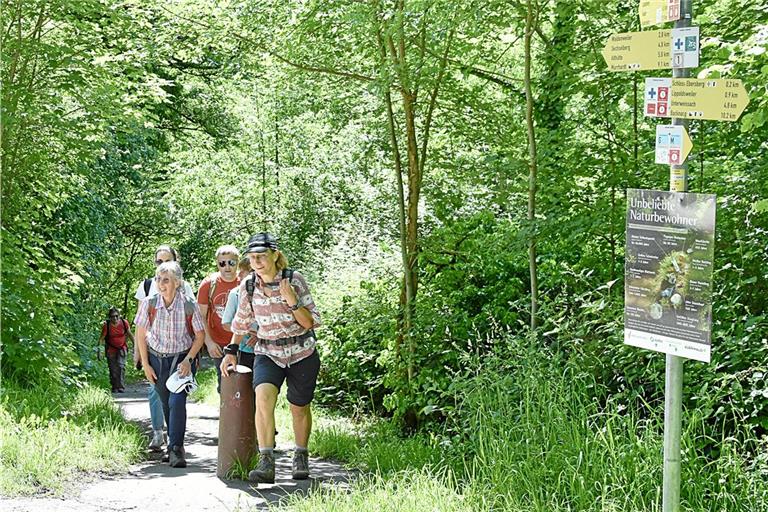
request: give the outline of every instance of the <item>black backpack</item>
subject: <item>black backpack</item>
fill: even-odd
[[[145,294],[145,298],[148,297],[151,286],[153,280],[152,278],[148,278],[144,280],[143,285],[144,290]]]

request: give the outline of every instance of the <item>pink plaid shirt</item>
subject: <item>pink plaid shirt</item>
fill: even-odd
[[[182,293],[177,293],[174,300],[169,307],[166,307],[160,295],[153,296],[140,301],[134,324],[145,328],[147,332],[146,339],[148,346],[159,353],[177,353],[187,351],[192,345],[194,341],[187,330],[184,306],[184,297]],[[199,308],[195,302],[194,312],[192,318],[192,325],[195,332],[204,331],[204,325]],[[149,301],[155,301],[156,312],[152,325],[149,324],[148,307]]]

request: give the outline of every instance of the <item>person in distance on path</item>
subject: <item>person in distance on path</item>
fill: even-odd
[[[127,321],[122,318],[118,309],[111,307],[108,313],[108,319],[102,326],[102,330],[100,340],[100,345],[105,344],[105,353],[108,363],[111,388],[113,393],[117,392],[122,393],[125,391],[125,367],[127,351],[126,337],[135,345],[134,339]]]
[[[293,479],[305,479],[309,476],[308,453],[307,449],[312,423],[310,404],[313,398],[320,364],[313,327],[320,326],[320,317],[304,277],[298,272],[291,272],[283,252],[279,251],[276,238],[268,233],[258,233],[250,238],[245,251],[255,272],[240,284],[240,299],[236,316],[231,325],[233,334],[221,365],[222,374],[228,376],[228,367],[235,364],[239,344],[248,332],[254,320],[258,323],[258,335],[251,337],[248,343],[254,347],[255,354],[253,380],[256,397],[256,427],[260,455],[257,468],[249,472],[249,479],[256,482],[275,483],[274,436],[276,400],[283,381],[287,381],[287,396],[292,416],[295,441],[292,471]]]

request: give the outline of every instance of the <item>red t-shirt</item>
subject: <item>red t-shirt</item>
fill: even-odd
[[[237,278],[230,282],[223,280],[218,272],[205,278],[199,287],[197,299],[198,304],[208,306],[208,312],[206,322],[210,335],[214,342],[223,347],[230,343],[232,335],[230,331],[225,330],[222,326],[222,318],[226,305],[229,293],[233,289],[239,287],[239,279]],[[212,306],[208,304],[210,292],[211,283],[215,280],[216,283],[212,300]]]
[[[127,347],[126,338],[129,327],[126,319],[122,319],[116,326],[110,321],[105,322],[102,327],[102,336],[105,336],[108,354],[115,354],[120,350]],[[109,337],[107,341],[106,337],[106,329],[108,324],[109,326]]]

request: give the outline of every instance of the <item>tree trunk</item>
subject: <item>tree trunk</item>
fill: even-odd
[[[526,118],[528,138],[529,166],[528,206],[529,236],[528,248],[531,298],[530,325],[532,336],[536,336],[534,332],[537,326],[538,293],[537,286],[536,241],[535,214],[536,200],[537,170],[535,129],[533,119],[533,101],[531,81],[531,39],[535,29],[534,14],[534,7],[531,0],[527,0],[527,7],[526,24],[524,41],[525,51],[524,59],[525,65],[524,74],[524,82],[526,98]]]
[[[395,171],[397,194],[397,202],[400,233],[401,256],[403,267],[403,288],[400,297],[400,309],[398,323],[398,329],[395,347],[396,357],[400,359],[402,346],[406,344],[410,347],[410,330],[412,325],[411,304],[411,298],[415,296],[413,285],[412,275],[408,270],[410,266],[409,249],[404,187],[402,176],[403,170],[397,134],[389,80],[386,80],[387,84],[383,88],[384,103],[386,108],[388,130]],[[387,49],[381,31],[380,26],[377,32],[381,61],[381,76],[386,79]],[[407,371],[409,381],[412,376],[412,365],[408,364]]]

